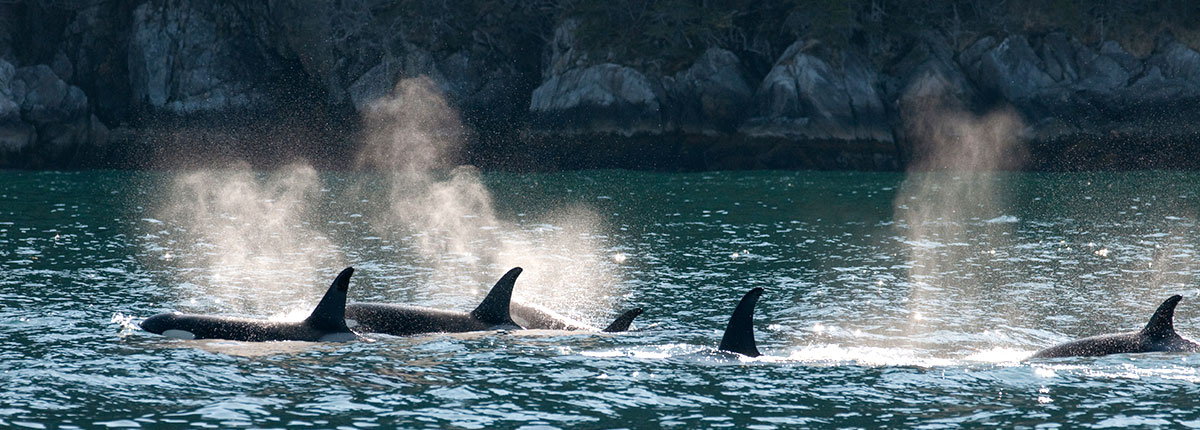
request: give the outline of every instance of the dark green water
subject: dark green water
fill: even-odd
[[[666,174],[609,171],[534,175],[488,174],[483,181],[496,209],[494,222],[441,225],[463,239],[457,249],[439,233],[395,226],[393,200],[380,176],[323,173],[307,191],[292,195],[263,173],[240,201],[214,203],[237,188],[197,196],[180,192],[183,174],[114,172],[51,173],[0,172],[0,427],[101,427],[700,428],[939,428],[967,426],[1092,428],[1142,426],[1200,427],[1200,354],[1152,354],[1026,362],[1020,359],[1047,345],[1087,335],[1140,328],[1169,294],[1184,294],[1175,323],[1184,335],[1200,332],[1200,290],[1196,290],[1200,174],[1166,172],[971,176],[793,172]],[[390,337],[340,344],[181,341],[136,330],[139,319],[167,310],[283,319],[306,313],[342,266],[359,268],[351,287],[352,300],[396,302],[467,310],[510,264],[526,267],[517,293],[599,326],[626,307],[645,307],[635,332],[614,335],[541,331]],[[753,286],[767,289],[756,312],[760,359],[736,359],[712,352],[739,297]],[[235,174],[205,175],[206,188],[238,182]],[[434,216],[434,222],[481,218]]]

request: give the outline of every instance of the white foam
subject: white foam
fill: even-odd
[[[984,221],[987,223],[993,224],[1004,223],[1015,223],[1019,222],[1019,218],[1015,216],[1009,215],[1003,215]]]
[[[859,346],[848,347],[832,344],[830,345],[809,345],[793,351],[787,356],[787,360],[807,363],[836,364],[850,363],[869,366],[905,366],[934,367],[951,366],[957,364],[958,360],[926,356],[910,349],[869,347]]]

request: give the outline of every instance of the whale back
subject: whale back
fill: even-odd
[[[1146,326],[1141,330],[1141,334],[1151,339],[1156,340],[1171,338],[1178,336],[1173,326],[1173,319],[1175,308],[1183,297],[1175,294],[1162,303],[1152,316]]]
[[[493,287],[485,299],[469,314],[472,318],[488,324],[497,325],[516,325],[511,318],[510,309],[511,298],[516,279],[522,271],[521,267],[516,267],[507,272]]]
[[[304,323],[312,328],[324,331],[337,332],[350,332],[345,322],[345,310],[349,281],[354,271],[353,267],[346,267],[332,283],[322,299]]]
[[[753,312],[757,302],[763,291],[763,288],[754,288],[745,294],[735,309],[731,317],[718,348],[719,350],[737,353],[752,357],[756,357],[761,355],[756,346],[753,329]]]

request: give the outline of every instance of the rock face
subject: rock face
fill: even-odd
[[[249,109],[264,102],[266,97],[261,88],[265,86],[263,70],[255,70],[255,60],[261,64],[265,56],[255,42],[250,24],[236,18],[240,12],[233,5],[217,2],[165,1],[143,2],[132,11],[132,28],[129,46],[128,65],[131,90],[134,104],[179,115],[202,112]]]
[[[1080,133],[1106,133],[1114,129],[1131,130],[1147,126],[1146,121],[1159,121],[1166,117],[1182,115],[1193,118],[1199,111],[1192,107],[1200,97],[1200,54],[1167,36],[1162,37],[1156,50],[1147,58],[1137,59],[1114,42],[1104,42],[1098,51],[1060,33],[1052,33],[1031,44],[1025,37],[1018,35],[998,40],[991,37],[982,38],[963,52],[959,59],[971,79],[979,84],[982,90],[990,92],[1011,103],[1030,120],[1036,138],[1049,139]],[[1144,111],[1148,107],[1155,112]]]
[[[57,76],[50,66],[44,65],[16,68],[8,62],[0,60],[0,166],[7,166],[28,164],[33,166],[69,163],[68,158],[85,153],[91,148],[103,146],[106,142],[107,128],[89,113],[87,98],[79,87],[69,85]]]
[[[17,70],[10,63],[0,60],[0,154],[9,155],[29,150],[35,139],[36,133],[32,125],[23,121],[21,115],[21,103],[24,97],[25,89],[23,81],[18,84],[15,79]],[[17,99],[16,92],[21,93],[22,99]]]
[[[753,97],[753,91],[747,80],[739,59],[735,54],[727,50],[716,48],[710,48],[689,68],[678,73],[670,79],[666,85],[675,107],[675,112],[672,116],[681,132],[691,134],[714,135],[733,132],[744,119]]]
[[[538,127],[558,133],[600,133],[630,136],[641,134],[658,135],[677,132],[712,135],[733,131],[743,119],[752,94],[737,56],[726,50],[715,48],[709,49],[688,68],[670,76],[644,74],[630,67],[609,63],[586,66],[586,58],[575,58],[570,43],[569,32],[560,28],[553,46],[547,80],[534,90],[530,100],[529,108]]]
[[[627,166],[672,169],[757,168],[901,169],[924,137],[936,132],[941,114],[975,116],[1003,108],[1021,119],[1010,133],[1028,142],[1035,159],[1053,159],[1032,168],[1058,168],[1070,164],[1128,167],[1150,165],[1168,150],[1185,159],[1185,147],[1200,131],[1200,53],[1166,32],[1135,56],[1115,41],[1084,42],[1062,32],[946,32],[926,27],[883,54],[869,42],[848,40],[846,46],[822,43],[821,35],[785,36],[786,50],[763,49],[756,36],[731,32],[712,39],[687,37],[687,57],[666,60],[628,54],[635,48],[581,43],[597,27],[592,14],[565,18],[554,8],[518,3],[362,0],[340,1],[135,0],[118,2],[0,2],[0,167],[95,166],[100,159],[141,157],[144,152],[188,152],[208,144],[202,139],[190,144],[181,130],[216,129],[224,140],[247,146],[249,155],[296,150],[304,155],[353,157],[363,114],[408,78],[425,77],[463,117],[471,141],[467,152],[499,157],[587,159],[588,163],[531,163],[533,168]],[[297,131],[295,136],[273,140],[312,141],[328,129],[338,144],[315,143],[298,150],[286,142],[275,148],[254,136],[275,136],[272,126]],[[259,130],[257,135],[239,136],[238,127]],[[637,49],[659,52],[653,42]],[[966,41],[962,34],[988,34]],[[164,147],[156,135],[174,143]],[[150,138],[129,144],[139,134]]]
[[[273,26],[263,31],[274,46],[273,54],[298,63],[308,78],[321,84],[327,102],[333,105],[348,105],[361,113],[370,102],[388,94],[396,83],[403,79],[425,76],[433,80],[449,99],[464,110],[489,110],[495,115],[497,108],[507,105],[512,91],[521,88],[522,73],[503,49],[489,49],[476,43],[440,49],[410,40],[401,29],[414,24],[407,9],[391,14],[389,9],[410,7],[383,0],[367,0],[336,3],[283,0],[272,4],[263,21]],[[436,43],[438,35],[429,34]]]
[[[529,108],[538,122],[566,133],[611,133],[629,136],[641,133],[661,134],[666,129],[662,115],[661,96],[663,92],[660,85],[652,82],[644,75],[630,68],[614,64],[602,64],[580,69],[573,69],[554,76],[533,91]]]
[[[588,65],[588,57],[570,44],[570,25],[558,29],[551,51],[546,80],[532,94],[530,105],[536,130],[553,135],[610,135],[626,137],[659,136],[691,142],[703,138],[720,144],[705,151],[698,168],[748,168],[793,167],[880,169],[896,167],[894,140],[881,96],[878,74],[860,55],[844,54],[837,68],[825,60],[803,52],[804,43],[798,41],[786,51],[754,91],[740,59],[729,50],[709,48],[688,67],[671,75],[650,75],[623,65],[608,63]],[[738,141],[757,155],[729,163],[721,161]],[[788,142],[820,142],[808,155],[796,153],[807,151]]]
[[[804,43],[798,42],[790,46],[763,80],[756,95],[758,105],[754,114],[741,129],[751,137],[774,137],[778,138],[892,142],[893,140],[879,92],[877,73],[859,56],[849,52],[843,55],[841,67],[836,69],[824,60],[803,52]]]

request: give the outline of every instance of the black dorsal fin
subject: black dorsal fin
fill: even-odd
[[[1183,297],[1179,295],[1173,295],[1161,304],[1141,332],[1144,335],[1154,338],[1164,338],[1176,335],[1173,325],[1173,316],[1176,307]]]
[[[763,288],[754,288],[745,294],[735,309],[725,331],[718,349],[722,351],[727,351],[741,354],[752,357],[756,357],[761,355],[756,346],[753,329],[753,312],[757,301],[763,292]]]
[[[642,308],[635,308],[624,313],[611,323],[609,326],[602,330],[602,332],[623,332],[628,330],[634,319],[644,312]]]
[[[508,324],[517,325],[511,320],[510,311],[511,296],[517,278],[523,270],[519,266],[507,272],[493,287],[485,299],[470,314],[472,318],[490,324]]]
[[[324,296],[312,313],[304,322],[317,329],[332,331],[349,331],[345,323],[345,307],[350,278],[354,272],[353,267],[346,267],[332,283]]]

